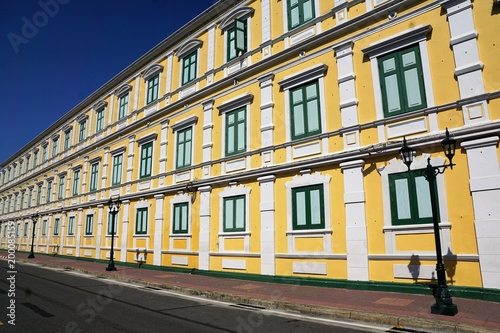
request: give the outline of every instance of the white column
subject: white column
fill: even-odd
[[[203,270],[210,270],[210,260],[209,256],[210,246],[210,223],[211,211],[210,207],[211,199],[211,193],[212,187],[210,186],[199,187],[198,189],[200,193],[200,220],[199,243],[199,260],[198,269]]]
[[[106,125],[110,126],[113,122],[113,117],[114,103],[115,95],[111,93],[108,106],[108,121]]]
[[[272,51],[271,42],[272,41],[271,36],[271,13],[270,0],[261,0],[262,19],[261,23],[262,31],[262,54],[263,58],[270,56]]]
[[[171,52],[169,52],[167,56],[167,60],[166,77],[166,92],[167,96],[171,91],[172,87],[172,78],[173,58],[173,53]],[[167,104],[169,104],[169,101],[167,101]]]
[[[135,112],[138,108],[139,97],[140,85],[140,75],[136,77],[134,89],[134,95],[133,108],[133,112]]]
[[[369,281],[368,258],[368,250],[366,226],[366,211],[363,172],[364,160],[357,160],[348,162],[341,163],[340,166],[344,175],[344,199],[346,214],[346,233],[347,255],[347,270],[348,280]]]
[[[352,49],[353,45],[353,41],[347,41],[337,46],[334,50],[337,62],[338,72],[338,80],[340,103],[340,108],[342,124],[342,133],[344,144],[344,149],[351,149],[358,148],[360,144],[359,142],[358,113],[357,107],[358,103],[356,95],[355,82],[355,78],[353,62],[353,53]]]
[[[275,275],[275,207],[274,184],[276,177],[273,175],[258,178],[260,185],[260,195],[261,201],[260,201],[261,241],[261,274],[266,275]]]
[[[96,247],[96,258],[100,260],[101,254],[101,245],[102,239],[103,219],[103,204],[100,204],[96,207],[98,207],[97,226]]]
[[[208,51],[207,64],[207,71],[209,72],[213,71],[215,64],[215,33],[216,29],[215,28],[215,24],[214,24],[209,27],[208,28],[208,48],[207,53]]]
[[[161,266],[162,252],[163,230],[163,211],[164,195],[160,194],[154,196],[156,200],[155,224],[154,242],[153,265]]]
[[[87,192],[86,189],[87,180],[88,164],[89,158],[88,156],[84,158],[83,168],[81,182],[82,185],[81,190],[81,194],[83,194]]]
[[[270,73],[259,78],[261,93],[260,92],[261,100],[260,104],[261,116],[261,148],[269,147],[269,150],[261,152],[263,166],[268,166],[273,165],[273,159],[274,159],[272,146],[274,145],[274,134],[273,111],[274,106],[273,95],[273,84],[274,74]]]
[[[126,262],[127,256],[127,244],[128,240],[129,218],[129,214],[130,200],[123,200],[122,203],[123,204],[122,209],[123,212],[122,227],[121,243],[120,260],[122,262]]]
[[[110,148],[108,147],[107,146],[104,150],[103,162],[102,166],[103,166],[102,170],[101,185],[100,189],[105,189],[107,186],[108,171],[109,159],[109,154]],[[101,196],[104,196],[104,192],[103,190],[103,195]]]
[[[203,102],[203,132],[202,155],[202,162],[210,162],[212,159],[212,150],[213,144],[212,140],[213,128],[213,111],[214,101],[213,99]],[[211,175],[211,165],[204,165],[202,169],[202,178],[209,178]]]
[[[60,236],[59,253],[60,255],[64,254],[64,248],[66,236],[66,220],[67,214],[64,210],[60,216]]]
[[[474,218],[478,248],[481,273],[483,281],[483,287],[500,289],[500,253],[500,178],[499,158],[496,146],[499,140],[498,136],[463,142],[460,145],[466,150],[468,162],[470,181],[470,188],[472,196],[474,211]]]
[[[76,257],[80,257],[80,249],[82,233],[82,224],[83,208],[78,208],[77,226],[76,237],[76,251],[75,255]]]

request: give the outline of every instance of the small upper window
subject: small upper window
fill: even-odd
[[[185,56],[182,61],[182,85],[184,85],[196,79],[197,73],[197,50],[196,50],[191,53]]]
[[[288,29],[291,30],[296,28],[311,20],[315,17],[314,0],[287,0],[288,10],[287,15],[288,13]]]
[[[231,60],[246,52],[247,52],[247,21],[245,20],[235,19],[233,26],[227,30],[227,61]]]

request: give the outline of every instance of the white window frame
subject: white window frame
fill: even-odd
[[[285,48],[287,48],[294,44],[298,43],[306,39],[321,33],[321,22],[313,23],[315,19],[321,16],[320,6],[319,2],[325,0],[314,0],[314,4],[315,16],[312,20],[301,25],[297,27],[292,30],[289,30],[288,17],[288,13],[287,0],[281,0],[283,5],[283,30],[286,35],[289,31],[294,33],[285,38]]]
[[[434,94],[430,66],[430,60],[427,45],[427,36],[431,30],[431,25],[418,25],[418,26],[388,37],[371,44],[366,48],[361,51],[370,58],[370,62],[372,73],[372,78],[374,90],[375,108],[377,120],[381,120],[385,119],[382,99],[382,91],[380,85],[380,77],[378,65],[378,60],[381,56],[392,53],[410,46],[418,45],[420,51],[421,65],[426,99],[427,109],[431,108],[435,106]],[[400,137],[430,130],[432,132],[438,131],[437,117],[436,113],[428,113],[428,126],[424,115],[420,122],[414,118],[409,121],[392,124],[381,123],[378,127],[379,142],[385,142],[389,139],[396,137]],[[404,118],[405,114],[398,116],[394,116],[395,122],[402,117]]]
[[[186,42],[180,46],[176,53],[178,60],[179,71],[178,86],[182,89],[179,96],[181,98],[198,90],[199,86],[200,70],[201,59],[200,58],[200,50],[203,44],[203,41],[199,39],[191,39]],[[183,85],[183,64],[184,58],[196,50],[197,53],[196,76],[193,80]]]
[[[225,250],[225,239],[244,238],[244,251],[230,251],[237,253],[250,253],[250,238],[251,234],[250,229],[250,196],[251,188],[241,185],[232,184],[219,193],[219,231],[218,235],[219,241],[219,252],[223,252],[228,253],[229,251]],[[235,196],[245,196],[245,231],[228,232],[224,232],[224,199]]]
[[[333,231],[331,225],[330,189],[331,175],[323,175],[318,172],[311,174],[309,170],[305,170],[301,172],[301,176],[295,175],[293,179],[285,183],[286,191],[287,213],[287,232],[286,230],[288,249],[288,253],[293,254],[312,254],[316,255],[321,254],[332,254],[332,237]],[[295,188],[309,186],[313,186],[314,185],[323,185],[324,213],[325,225],[324,229],[293,230],[292,189]],[[323,238],[323,251],[310,252],[298,252],[295,248],[296,238],[318,238]]]
[[[413,254],[422,255],[435,255],[435,251],[410,251],[412,252],[397,251],[396,246],[396,236],[408,234],[433,234],[433,223],[425,224],[392,225],[392,219],[390,201],[389,175],[395,173],[407,172],[408,169],[401,159],[392,158],[380,173],[382,180],[382,195],[384,218],[384,224],[383,231],[385,236],[386,254],[391,255],[405,255],[404,259]],[[442,247],[446,252],[452,249],[451,244],[451,237],[450,233],[451,225],[449,221],[445,183],[443,174],[436,175],[436,183],[438,195],[441,235],[441,239]],[[422,154],[422,157],[415,157],[411,165],[411,170],[421,170],[426,168],[427,164],[428,154]],[[446,159],[441,157],[431,158],[431,165],[436,166],[441,166],[445,164]]]
[[[143,75],[144,83],[145,83],[144,102],[145,107],[156,105],[162,97],[161,92],[161,74],[163,71],[163,66],[159,64],[155,63],[155,64],[150,65],[145,71]],[[147,102],[148,92],[148,86],[149,80],[156,76],[157,74],[158,76],[158,93],[157,98],[149,103]],[[129,105],[130,103],[130,97],[129,99]]]

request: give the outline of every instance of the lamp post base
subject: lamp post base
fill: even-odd
[[[458,310],[457,305],[453,304],[452,299],[449,293],[447,286],[437,285],[439,286],[434,286],[433,290],[433,294],[436,301],[436,303],[431,306],[431,313],[434,314],[453,316],[457,314]]]
[[[34,254],[32,253],[30,253],[28,257],[29,258],[35,258]]]
[[[115,271],[117,270],[115,266],[108,265],[108,267],[106,267],[106,271]]]

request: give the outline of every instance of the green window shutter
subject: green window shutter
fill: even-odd
[[[236,40],[235,44],[235,48],[238,52],[245,53],[246,51],[247,40],[246,25],[246,21],[235,19],[235,35]]]
[[[99,132],[103,130],[104,126],[104,108],[100,108],[96,113],[96,132]]]
[[[430,198],[429,185],[424,176],[420,175],[418,171],[407,172],[389,175],[389,183],[392,225],[399,225],[419,224],[432,223],[432,211]],[[437,187],[435,186],[434,190],[437,198]]]
[[[65,177],[60,177],[59,180],[58,197],[58,199],[62,199],[64,195],[64,183]]]
[[[306,84],[290,90],[290,103],[291,115],[292,139],[299,139],[321,133],[320,105],[319,96],[319,88],[317,80],[316,82]]]
[[[71,131],[67,131],[66,133],[65,131],[64,146],[64,150],[67,150],[69,148],[70,142],[70,137]]]
[[[148,208],[138,208],[136,214],[136,228],[135,233],[138,234],[147,234],[147,224]]]
[[[311,20],[315,17],[314,0],[287,0],[288,10],[287,17],[288,15],[288,29],[291,30]]]
[[[153,146],[153,142],[148,142],[150,143],[143,144],[141,147],[140,173],[140,178],[150,177],[152,173],[152,162]]]
[[[178,169],[181,168],[186,167],[191,165],[192,143],[192,126],[183,130],[179,130],[177,134],[177,147],[176,166]]]
[[[147,104],[149,104],[157,100],[158,98],[159,75],[159,74],[156,75],[148,80],[147,95]]]
[[[123,155],[124,154],[120,154],[118,155],[113,156],[113,162],[112,181],[112,185],[116,185],[121,184],[122,176]]]
[[[83,141],[85,138],[86,122],[87,121],[82,121],[79,126],[79,142]]]
[[[118,214],[114,215],[110,212],[108,214],[108,220],[107,235],[116,235],[117,231],[118,219]],[[113,224],[113,215],[115,220]],[[114,223],[114,227],[113,229],[113,225]]]
[[[93,215],[87,215],[86,219],[85,234],[86,235],[92,235],[93,233]]]
[[[54,221],[54,226],[53,235],[55,236],[59,235],[59,225],[60,219],[58,218],[57,217]]]
[[[42,223],[42,236],[45,236],[46,235],[47,221],[48,220],[44,220]]]
[[[224,198],[223,205],[223,232],[231,232],[246,231],[246,199],[244,195],[241,196],[237,196]]]
[[[294,230],[323,229],[325,228],[324,208],[323,184],[296,188],[292,188],[292,224]]]
[[[246,151],[246,107],[230,112],[226,114],[226,133],[225,137],[226,141],[226,156],[232,155]]]
[[[119,104],[119,109],[118,120],[122,119],[127,115],[128,111],[129,97],[129,93],[126,94],[120,97]]]
[[[74,235],[74,227],[75,217],[70,217],[68,223],[68,235],[70,236]]]
[[[80,170],[78,170],[74,172],[73,185],[73,196],[78,195],[79,191],[79,186]]]
[[[183,63],[182,84],[183,85],[184,85],[192,81],[196,78],[197,56],[197,49],[190,54],[185,57],[184,56]]]
[[[46,202],[47,203],[51,202],[52,183],[52,181],[48,181],[47,185]]]
[[[99,163],[95,163],[91,165],[91,172],[90,185],[89,190],[92,191],[96,191],[98,186],[98,177],[99,167]]]
[[[173,209],[174,210],[173,217],[173,233],[176,234],[181,234],[188,233],[188,203],[186,202],[184,203],[180,203],[174,204]]]
[[[383,108],[385,117],[391,116],[420,109],[427,107],[426,100],[421,61],[419,48],[418,45],[383,56],[379,60],[379,72],[382,95]]]

